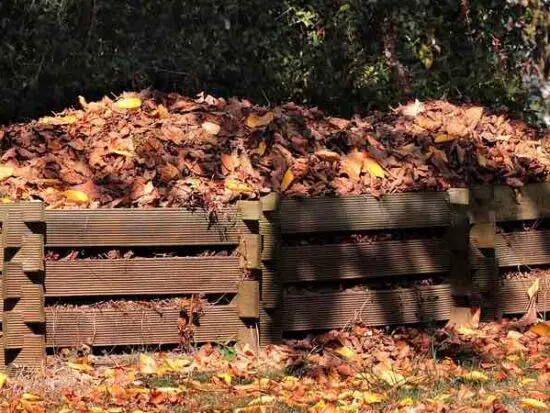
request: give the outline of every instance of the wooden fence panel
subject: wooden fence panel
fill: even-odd
[[[169,258],[101,260],[47,261],[45,265],[46,276],[45,281],[46,297],[109,296],[142,295],[161,295],[201,293],[236,293],[242,274],[239,257],[188,257],[186,258]]]
[[[445,245],[445,241],[438,239],[414,239],[410,240],[380,241],[372,243],[310,245],[281,248],[281,256],[278,265],[280,276],[284,282],[305,282],[384,277],[403,275],[438,273],[447,272],[450,268],[450,254]]]
[[[150,308],[139,310],[124,311],[120,310],[68,309],[60,309],[46,308],[46,346],[51,347],[71,347],[83,344],[98,346],[145,345],[179,344],[181,340],[181,334],[178,328],[178,321],[180,314],[179,309],[161,309],[157,310]],[[235,340],[242,324],[235,307],[229,306],[208,306],[200,320],[200,326],[195,327],[194,339],[198,342],[209,342]]]
[[[283,200],[280,206],[280,219],[282,233],[288,234],[322,232],[353,231],[446,226],[450,224],[451,216],[447,192],[424,192],[422,193],[401,193],[384,196],[379,199],[369,196],[364,196],[340,198],[331,198],[327,197]]]
[[[45,212],[47,231],[46,246],[51,247],[86,247],[180,245],[219,245],[238,244],[240,234],[248,232],[247,226],[240,218],[237,208],[220,212],[216,215],[218,222],[213,222],[204,211],[191,212],[181,209],[157,209],[51,210]]]

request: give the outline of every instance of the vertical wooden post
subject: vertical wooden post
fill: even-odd
[[[469,215],[472,224],[470,234],[470,251],[471,261],[476,263],[476,279],[481,279],[485,285],[479,285],[479,290],[489,290],[498,286],[498,265],[495,252],[496,242],[496,223],[494,186],[490,185],[474,186],[471,191],[472,195],[471,205]],[[494,302],[484,307],[492,307],[493,312],[500,317],[499,302]],[[487,291],[490,296],[492,291]]]
[[[259,341],[258,334],[259,329],[258,327],[260,316],[260,291],[262,240],[259,230],[259,221],[261,217],[261,203],[258,201],[240,201],[239,206],[241,217],[248,225],[251,233],[241,235],[239,250],[242,261],[242,267],[246,273],[246,278],[240,281],[237,297],[237,307],[239,315],[242,321],[238,339],[240,343],[249,345],[253,347],[257,347]]]
[[[278,276],[277,267],[277,260],[279,255],[280,241],[279,206],[280,201],[278,193],[272,193],[262,199],[262,217],[260,220],[260,232],[263,238],[262,265],[261,301],[260,320],[260,343],[262,346],[281,342],[282,338],[282,331],[278,317],[279,311],[282,304],[282,290],[283,286]]]
[[[453,188],[448,191],[448,197],[451,213],[451,223],[446,237],[449,250],[451,254],[450,278],[451,290],[453,300],[449,322],[450,325],[470,324],[472,315],[471,301],[473,290],[472,279],[469,262],[469,223],[468,210],[470,202],[470,191],[466,188]]]
[[[22,202],[18,203],[0,205],[0,219],[2,223],[2,246],[4,253],[2,284],[3,308],[3,355],[6,366],[11,367],[23,367],[38,368],[42,367],[45,359],[45,323],[44,298],[44,213],[43,204],[38,202]]]

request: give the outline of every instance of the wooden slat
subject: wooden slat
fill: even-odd
[[[507,186],[496,186],[494,192],[494,200],[496,216],[497,221],[529,220],[547,217],[550,217],[550,183],[538,183],[527,185],[519,189],[520,196],[516,197],[514,190]]]
[[[440,273],[450,270],[450,254],[446,249],[445,243],[439,239],[416,239],[412,240],[380,241],[370,244],[345,244],[311,245],[282,248],[278,268],[284,282],[299,282],[382,277],[413,274]]]
[[[516,232],[504,234],[498,234],[496,242],[496,255],[499,267],[505,267],[523,265],[531,265],[550,264],[550,231],[531,231],[527,232]]]
[[[167,309],[159,312],[152,309],[135,310],[131,311],[109,310],[72,309],[57,310],[46,308],[46,346],[51,347],[70,347],[85,344],[96,346],[143,345],[179,344],[180,340],[180,333],[178,329],[179,309]],[[195,328],[194,340],[198,342],[205,342],[236,339],[241,322],[239,318],[235,307],[227,306],[210,306],[205,308],[205,313],[200,319],[200,326]]]
[[[246,225],[240,220],[236,209],[217,213],[218,223],[211,223],[204,211],[191,212],[180,209],[158,209],[65,210],[46,210],[47,238],[46,242],[48,247],[127,246],[180,245],[216,245],[237,244],[240,232],[247,232]]]
[[[447,200],[447,194],[443,192],[424,192],[422,193],[404,193],[387,195],[379,199],[369,196],[334,198],[327,197],[285,200],[281,202],[280,215],[282,234],[340,231],[354,231],[367,230],[443,226],[450,225],[450,209]]]
[[[45,285],[47,297],[150,295],[163,295],[189,293],[227,293],[236,292],[238,283],[241,277],[241,271],[238,257],[190,257],[186,258],[166,258],[122,260],[94,260],[52,261],[46,262],[46,276]]]
[[[429,287],[420,287],[416,289],[401,289],[385,291],[347,292],[285,297],[282,312],[282,322],[283,330],[290,331],[342,328],[348,323],[355,321],[361,321],[369,325],[381,325],[415,323],[423,321],[440,320],[445,320],[449,317],[452,299],[450,285],[440,285]]]

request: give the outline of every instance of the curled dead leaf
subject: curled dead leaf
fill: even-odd
[[[334,162],[342,160],[341,159],[341,155],[333,151],[326,149],[322,149],[315,152],[314,155],[318,157],[320,160],[330,162]]]
[[[286,191],[294,180],[295,178],[291,168],[288,168],[283,176],[280,186],[280,191],[282,192]]]
[[[211,122],[203,122],[201,126],[206,132],[212,135],[216,135],[220,132],[221,128],[218,124]]]
[[[248,116],[246,120],[246,125],[250,128],[256,128],[266,126],[270,124],[273,121],[274,117],[274,113],[272,112],[268,112],[261,116],[256,115],[258,114],[253,113]]]

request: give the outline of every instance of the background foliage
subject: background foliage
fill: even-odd
[[[215,95],[251,97],[259,103],[289,100],[317,105],[337,113],[363,112],[374,107],[383,108],[412,96],[420,99],[444,97],[465,101],[471,100],[494,106],[506,105],[514,110],[525,109],[533,122],[550,122],[547,105],[550,98],[549,0],[410,0],[405,2],[394,0],[284,0],[194,0],[1,0],[0,9],[0,121],[16,120],[45,113],[75,103],[79,93],[91,99],[110,92],[149,87],[192,94],[204,90]]]

